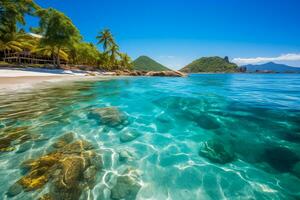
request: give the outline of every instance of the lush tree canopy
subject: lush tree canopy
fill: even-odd
[[[79,31],[69,18],[61,12],[52,8],[46,9],[41,8],[32,0],[0,0],[0,50],[6,55],[7,52],[20,52],[28,49],[32,54],[37,55],[46,56],[53,59],[53,64],[60,66],[60,60],[68,61],[69,65],[86,65],[108,70],[115,69],[130,69],[131,65],[131,58],[126,54],[120,53],[118,44],[117,45],[113,36],[109,29],[105,29],[97,35],[98,45],[102,45],[103,53],[93,44],[82,41],[82,37]],[[31,31],[41,35],[41,38],[36,38],[31,36],[18,28],[25,24],[25,15],[34,15],[40,19],[39,27],[31,28]]]

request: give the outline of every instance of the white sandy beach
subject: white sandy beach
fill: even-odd
[[[80,71],[63,70],[59,69],[56,70],[28,68],[24,69],[20,68],[14,68],[10,69],[6,68],[2,68],[4,69],[0,69],[0,90],[17,90],[23,88],[30,88],[36,85],[47,84],[47,83],[65,81],[71,80],[88,79],[94,78],[96,77],[88,76],[88,72]]]

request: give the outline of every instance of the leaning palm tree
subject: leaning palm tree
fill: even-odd
[[[96,36],[96,38],[98,41],[97,45],[98,44],[102,44],[103,42],[103,50],[106,51],[107,51],[107,49],[111,47],[116,44],[115,43],[113,36],[110,31],[109,29],[104,29],[104,30],[100,32],[98,36]]]

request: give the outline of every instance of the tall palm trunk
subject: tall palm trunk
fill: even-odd
[[[54,54],[52,55],[53,59],[53,64],[55,67],[56,63],[56,59]]]
[[[54,48],[52,48],[51,52],[53,64],[55,67],[56,61]]]
[[[17,56],[18,64],[21,64],[20,55],[20,53],[18,53]]]
[[[4,62],[6,62],[7,52],[6,54],[6,49],[4,49]]]
[[[57,60],[57,67],[60,68],[60,56],[59,55],[60,51],[60,47],[58,47],[57,54],[56,60],[57,58],[56,62]]]

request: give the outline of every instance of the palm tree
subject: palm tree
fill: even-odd
[[[118,67],[116,66],[117,64],[117,58],[119,55],[120,57],[119,46],[115,44],[111,46],[108,51],[107,51],[110,58],[110,64],[114,67]]]
[[[32,49],[31,53],[48,57],[52,57],[53,59],[53,65],[57,64],[57,57],[58,55],[59,59],[65,59],[63,60],[67,61],[69,60],[69,56],[67,52],[67,49],[63,48],[62,50],[62,48],[58,50],[57,48],[49,45],[44,45],[40,43],[40,44],[33,49]]]
[[[109,48],[116,44],[115,43],[113,36],[110,31],[109,29],[104,29],[104,30],[100,32],[98,36],[96,36],[96,39],[98,39],[98,43],[96,44],[102,44],[103,42],[103,50],[106,52],[108,48]]]
[[[4,61],[6,60],[7,54],[8,52],[12,51],[16,52],[20,52],[24,50],[25,49],[32,49],[34,46],[34,42],[35,42],[32,38],[32,37],[26,34],[21,32],[16,32],[18,33],[12,33],[8,35],[5,37],[1,38],[0,43],[0,51],[3,51],[4,53]]]
[[[126,69],[131,69],[132,67],[132,61],[128,54],[124,53],[121,53],[120,56],[121,59],[120,62],[121,67],[128,68]]]
[[[22,24],[20,25],[25,25],[25,16],[26,14],[33,15],[35,10],[39,9],[39,5],[35,4],[33,0],[8,0],[10,1],[5,0],[1,0],[0,3],[0,36],[1,38],[5,35],[9,34],[13,34],[17,32],[17,23]]]

